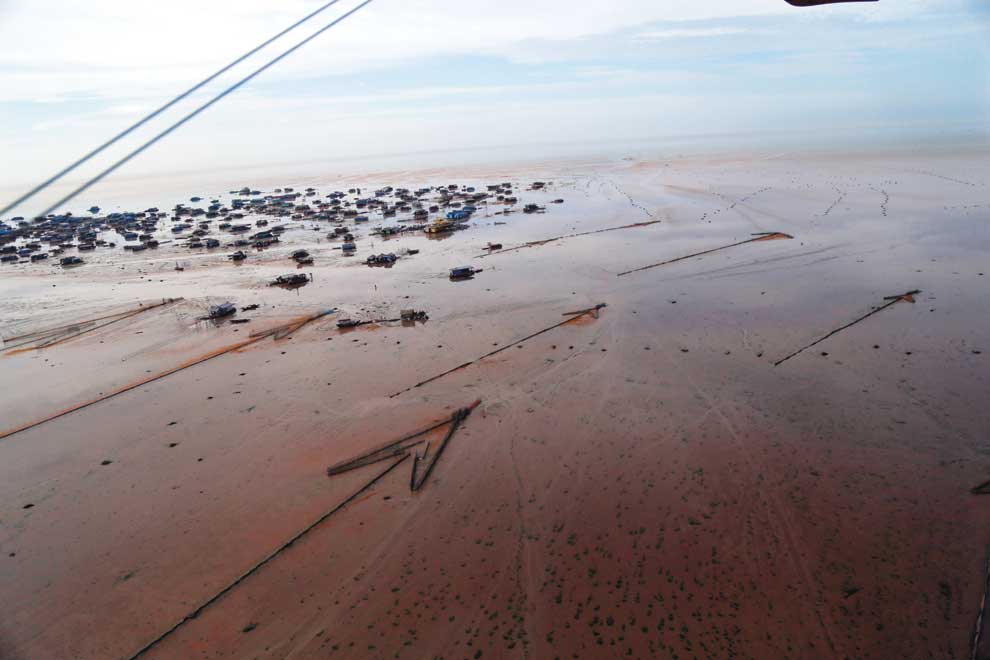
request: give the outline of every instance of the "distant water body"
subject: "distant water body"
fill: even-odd
[[[445,174],[456,176],[456,167],[472,168],[501,165],[510,171],[513,165],[580,160],[660,160],[702,155],[762,152],[820,150],[857,150],[913,148],[962,149],[988,145],[987,132],[970,130],[911,132],[883,129],[866,136],[859,132],[837,135],[824,133],[812,139],[805,133],[718,134],[621,140],[513,145],[370,155],[361,157],[327,158],[290,162],[275,162],[169,173],[130,174],[126,168],[82,194],[62,210],[84,215],[91,206],[100,206],[101,213],[140,210],[150,207],[169,208],[194,196],[206,198],[249,187],[267,192],[276,187],[309,185],[326,187],[340,181],[377,173],[396,173],[390,184],[404,185],[428,170],[446,170]],[[79,181],[58,184],[10,215],[29,217],[78,185]],[[12,199],[30,188],[30,184],[0,186],[0,201]]]

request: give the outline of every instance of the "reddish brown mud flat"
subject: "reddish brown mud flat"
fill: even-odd
[[[421,252],[372,270],[300,226],[286,231],[280,246],[239,267],[206,253],[176,272],[174,255],[105,257],[67,273],[30,267],[0,276],[0,334],[12,344],[76,326],[83,334],[0,360],[0,601],[0,658],[39,658],[850,658],[983,658],[988,645],[986,597],[990,502],[977,487],[990,479],[986,393],[990,387],[989,227],[973,210],[990,199],[990,158],[971,153],[692,158],[660,162],[558,163],[526,169],[385,174],[348,180],[355,186],[515,183],[522,202],[548,208],[546,213],[495,215],[493,206],[441,242],[404,234],[388,243]],[[294,248],[313,255],[312,282],[292,292],[269,286]],[[453,283],[446,275],[489,243],[531,248],[499,252],[476,278]],[[338,330],[338,319],[396,319],[407,309],[427,310],[429,320]],[[162,298],[185,299],[104,327],[84,325]],[[249,325],[197,320],[211,307],[229,299]],[[356,237],[358,254],[380,253],[382,238]],[[553,182],[537,193],[526,188],[534,180]],[[430,427],[411,444],[394,442]]]

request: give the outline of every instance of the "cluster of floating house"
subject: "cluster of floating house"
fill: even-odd
[[[168,212],[153,208],[138,212],[119,212],[100,215],[100,207],[92,206],[88,215],[59,214],[27,220],[21,216],[0,224],[0,263],[34,263],[56,258],[62,267],[85,263],[79,253],[119,248],[136,253],[166,245],[193,250],[235,249],[228,257],[232,262],[245,261],[248,249],[263,250],[281,242],[282,233],[295,226],[292,222],[331,223],[335,225],[326,238],[342,242],[340,249],[345,256],[357,253],[355,228],[374,219],[396,218],[397,223],[377,226],[369,233],[386,238],[410,232],[423,232],[432,237],[464,229],[482,205],[500,204],[507,210],[519,202],[511,183],[488,185],[485,190],[453,184],[412,189],[388,186],[371,191],[355,188],[335,191],[320,197],[316,189],[277,188],[270,194],[246,187],[229,193],[233,196],[226,205],[219,199],[190,198],[189,205],[180,202]],[[291,257],[300,265],[312,264],[312,256],[296,250]],[[522,210],[527,213],[544,212],[544,208],[530,203]],[[390,255],[374,255],[368,263],[395,263],[382,258]],[[547,184],[534,181],[529,190],[543,190]]]
[[[45,261],[52,257],[60,257],[59,264],[65,266],[79,265],[84,262],[79,256],[61,257],[68,250],[83,252],[116,247],[118,241],[134,241],[134,245],[126,245],[127,249],[145,249],[158,247],[159,243],[154,237],[161,215],[157,207],[138,213],[114,213],[100,217],[76,216],[70,213],[46,216],[29,221],[22,217],[13,218],[10,223],[0,222],[0,259],[4,262],[34,262]],[[98,206],[90,210],[99,211]]]

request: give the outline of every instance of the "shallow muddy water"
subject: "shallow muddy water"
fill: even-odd
[[[168,298],[185,299],[37,350],[7,351],[0,359],[0,434],[31,426],[0,438],[0,657],[129,658],[148,645],[146,657],[543,658],[558,657],[969,657],[984,589],[990,502],[968,491],[989,477],[990,298],[988,292],[990,165],[986,154],[926,154],[794,155],[571,163],[352,177],[349,186],[518,183],[520,203],[546,204],[547,213],[498,215],[483,207],[465,230],[435,241],[419,233],[383,240],[361,227],[355,257],[345,257],[305,220],[285,233],[282,244],[234,266],[222,250],[195,255],[170,244],[145,253],[101,252],[77,270],[35,265],[0,269],[0,332],[5,338],[130,310]],[[328,478],[325,468],[446,417],[477,399],[483,402],[452,438],[423,490],[409,492],[409,459],[366,488],[387,462]],[[408,307],[428,311],[429,321],[336,329],[338,318],[389,319]],[[200,321],[210,304],[260,305],[239,325]],[[331,307],[338,309],[280,340],[249,336]],[[619,273],[748,240],[761,232],[783,232],[794,238],[747,243],[619,277]],[[474,360],[599,303],[607,307],[484,359]],[[273,277],[293,272],[313,273],[313,281],[296,291],[266,286]],[[388,269],[364,266],[366,255],[420,249]],[[254,571],[289,539],[359,491],[345,506]],[[468,281],[450,282],[446,271],[461,264],[483,269]],[[298,272],[287,255],[304,246],[316,260]],[[342,184],[313,178],[294,183],[329,192]],[[849,326],[900,293],[921,292]],[[532,180],[553,181],[545,192],[525,191]],[[572,236],[657,219],[645,226]],[[519,249],[488,253],[488,242]],[[419,388],[414,384],[469,363]]]

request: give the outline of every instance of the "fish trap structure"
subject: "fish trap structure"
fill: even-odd
[[[7,337],[3,341],[3,347],[0,352],[5,352],[19,350],[40,350],[64,343],[81,336],[133,318],[151,311],[161,309],[182,302],[183,298],[161,300],[163,302],[147,305],[142,305],[137,308],[95,318],[77,321],[16,336]]]
[[[327,467],[327,476],[332,477],[380,462],[399,458],[404,459],[408,457],[413,449],[425,444],[423,452],[416,452],[413,456],[413,463],[410,478],[410,491],[415,492],[421,490],[428,480],[452,438],[477,406],[481,403],[480,398],[467,406],[457,410],[448,418],[372,449],[359,455]],[[444,437],[434,452],[430,454],[430,443],[424,439],[431,431],[450,425]]]

